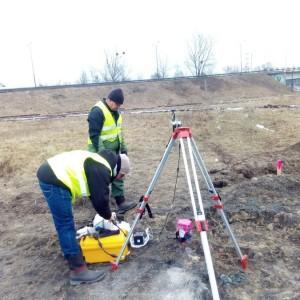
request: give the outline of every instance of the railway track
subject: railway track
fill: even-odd
[[[212,111],[217,110],[221,111],[230,110],[240,110],[244,109],[246,103],[249,103],[249,101],[258,101],[263,99],[251,99],[240,101],[233,101],[225,103],[219,104],[203,105],[202,103],[198,104],[195,103],[179,105],[169,106],[163,106],[147,108],[138,108],[122,110],[124,114],[135,114],[158,113],[171,112],[172,110],[181,111]],[[0,122],[9,121],[17,122],[18,121],[25,121],[55,119],[59,119],[73,117],[79,117],[88,115],[88,111],[74,111],[72,112],[67,112],[51,114],[30,114],[20,115],[0,116]],[[267,109],[280,109],[284,108],[289,109],[299,109],[300,105],[292,104],[289,105],[285,104],[267,104],[265,105],[261,105],[255,106],[256,108]],[[239,104],[239,106],[236,105]]]

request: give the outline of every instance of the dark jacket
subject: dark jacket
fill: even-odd
[[[111,219],[111,212],[109,202],[109,186],[113,179],[110,173],[109,169],[100,163],[90,158],[87,158],[84,163],[84,168],[85,172],[90,193],[90,199],[95,209],[99,215],[106,219]],[[50,184],[56,185],[69,190],[69,188],[57,178],[47,161],[40,166],[37,172],[37,176],[39,180],[45,183]],[[100,154],[110,165],[112,170],[114,169],[118,161],[118,156],[112,152],[107,150],[103,150]]]
[[[101,142],[100,134],[102,130],[105,119],[102,111],[98,106],[94,106],[89,113],[87,121],[88,121],[89,125],[89,137],[92,143],[92,148],[93,149],[89,148],[90,151],[95,150],[92,152],[98,152],[106,148],[102,141]],[[120,142],[116,145],[111,148],[115,148],[113,149],[109,149],[114,151],[117,153],[123,153],[127,154],[127,147],[123,139],[122,138],[122,142]],[[103,104],[104,103],[111,113],[116,123],[118,121],[120,114],[118,111],[112,111],[107,104],[105,100],[103,100]]]

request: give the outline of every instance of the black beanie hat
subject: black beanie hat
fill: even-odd
[[[118,88],[113,90],[109,93],[108,98],[118,104],[123,104],[124,100],[124,97],[122,89]]]

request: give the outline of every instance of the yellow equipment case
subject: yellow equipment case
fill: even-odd
[[[87,263],[92,263],[111,262],[115,260],[119,253],[125,241],[127,232],[126,230],[121,230],[118,234],[114,234],[109,236],[103,237],[85,236],[80,239],[80,246],[82,250],[83,255]],[[124,260],[130,253],[128,246],[127,246],[120,260]]]

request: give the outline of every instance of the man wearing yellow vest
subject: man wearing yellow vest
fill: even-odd
[[[120,179],[129,173],[129,160],[126,154],[115,155],[112,151],[104,150],[99,153],[92,153],[88,151],[80,150],[69,151],[62,153],[48,159],[38,168],[37,175],[41,189],[46,199],[51,212],[58,236],[60,245],[65,258],[68,262],[70,270],[70,283],[74,285],[82,283],[91,283],[99,281],[103,279],[105,275],[103,271],[94,271],[88,270],[83,258],[80,247],[77,242],[72,206],[76,198],[84,196],[89,197],[97,213],[105,219],[112,221],[116,219],[116,214],[111,212],[109,202],[109,186],[113,179]]]
[[[118,154],[127,154],[127,148],[122,133],[122,117],[119,111],[120,106],[124,103],[124,97],[122,89],[118,88],[111,91],[108,96],[101,101],[97,102],[95,106],[91,110],[88,116],[89,129],[88,150],[96,153],[104,149],[108,149]],[[118,209],[118,213],[122,214],[136,206],[136,203],[127,201],[124,196],[124,183],[122,179],[116,179],[112,182],[111,195],[115,198]]]

